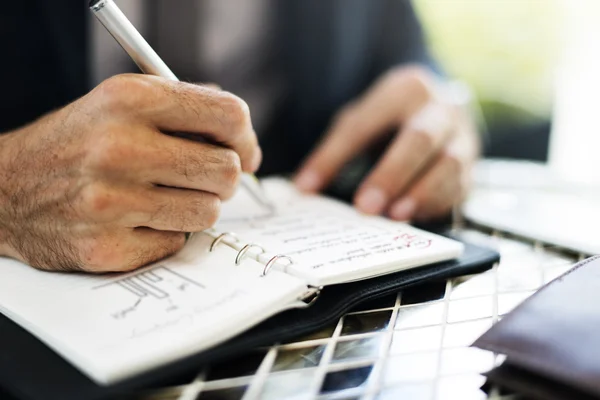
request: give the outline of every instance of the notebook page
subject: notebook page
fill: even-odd
[[[458,257],[464,248],[461,243],[411,227],[407,224],[391,221],[383,218],[362,215],[352,207],[325,197],[304,195],[295,190],[292,184],[282,179],[271,178],[262,181],[269,198],[276,203],[276,212],[268,214],[240,194],[231,199],[215,228],[217,232],[234,231],[239,237],[238,242],[226,237],[226,242],[238,250],[248,243],[257,243],[266,250],[262,255],[256,246],[248,252],[264,264],[276,254],[284,254],[292,258],[294,263],[288,266],[286,260],[277,263],[277,268],[306,279],[313,287],[362,279]],[[230,209],[234,209],[236,213],[226,213]]]
[[[208,251],[212,238],[203,233],[194,236],[178,255],[128,274],[98,276],[41,272],[15,261],[0,258],[0,311],[42,340],[98,383],[111,383],[206,349],[226,340],[285,308],[290,308],[306,291],[306,284],[292,276],[272,271],[266,277],[259,277],[265,267],[248,258],[239,265],[234,264],[236,252],[227,246],[217,246],[213,252]]]

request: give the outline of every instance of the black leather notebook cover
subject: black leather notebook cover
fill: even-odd
[[[600,398],[600,255],[580,262],[571,270],[548,284],[506,316],[476,341],[474,346],[506,355],[507,359],[503,365],[487,374],[489,380],[531,398],[538,399],[577,399]]]
[[[3,390],[18,399],[38,399],[87,400],[120,398],[140,389],[169,385],[184,376],[196,374],[202,365],[212,362],[225,360],[258,347],[285,341],[320,330],[328,326],[357,304],[396,292],[401,289],[429,281],[482,272],[492,267],[499,259],[498,252],[465,243],[465,252],[459,259],[356,282],[329,286],[324,289],[313,305],[306,309],[286,311],[265,321],[259,325],[221,345],[112,386],[99,386],[73,367],[56,353],[12,321],[0,314],[0,396]]]

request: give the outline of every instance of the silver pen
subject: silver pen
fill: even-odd
[[[137,65],[143,73],[162,77],[168,79],[177,81],[179,80],[153,49],[114,2],[113,0],[91,0],[89,6],[93,13],[106,29],[121,46]],[[273,205],[264,192],[259,180],[252,174],[242,173],[241,183],[248,191],[251,196],[261,205],[271,210],[273,209]]]

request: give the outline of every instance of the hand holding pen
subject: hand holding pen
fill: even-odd
[[[246,104],[236,96],[226,92],[149,75],[127,74],[110,78],[79,99],[19,129],[0,135],[0,255],[12,257],[39,269],[69,271],[106,272],[131,270],[175,253],[185,244],[186,233],[202,231],[214,225],[219,215],[221,202],[234,194],[244,172],[254,172],[260,164],[261,156]],[[210,141],[199,142],[168,135],[163,132],[182,132],[189,136],[208,137]]]
[[[98,19],[144,73],[159,76],[170,80],[179,81],[175,75],[146,41],[112,0],[90,0],[90,8]],[[208,131],[203,135],[196,135],[197,140],[206,139],[210,142],[215,142],[243,152],[239,153],[242,159],[242,166],[245,173],[241,177],[241,183],[253,198],[264,207],[271,208],[271,203],[264,193],[257,178],[246,172],[255,172],[258,168],[262,159],[260,149],[256,143],[250,148],[236,146],[237,142],[243,142],[234,134],[229,139],[224,141],[220,138],[216,138],[212,132]],[[240,99],[236,98],[240,107],[244,109],[244,116],[239,122],[247,125],[246,128],[251,128],[249,113],[246,104]],[[243,156],[249,152],[253,152],[249,159]],[[227,113],[228,109],[224,108],[222,113]],[[214,118],[221,118],[218,114]],[[244,163],[247,159],[250,164]],[[191,135],[183,135],[187,138]],[[255,136],[253,130],[251,134]]]

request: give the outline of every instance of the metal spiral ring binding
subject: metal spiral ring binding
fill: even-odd
[[[265,252],[264,248],[259,245],[252,243],[248,244],[246,244],[238,253],[235,260],[235,264],[238,265],[240,264],[242,260],[245,255],[249,250],[250,249],[254,247],[258,248],[261,250],[261,254]]]
[[[210,246],[209,251],[212,252],[217,244],[219,244],[224,238],[228,236],[232,237],[235,241],[236,242],[240,241],[238,240],[237,235],[231,232],[226,232],[221,234],[216,238],[214,239]]]
[[[276,255],[269,260],[266,264],[261,275],[262,276],[266,276],[269,271],[276,262],[280,259],[284,259],[288,260],[289,264],[287,265],[290,265],[294,263],[294,262],[290,256],[280,254]]]

